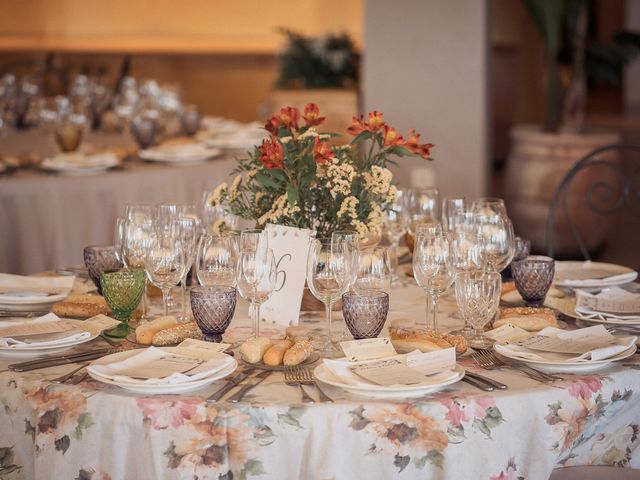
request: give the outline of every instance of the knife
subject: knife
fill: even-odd
[[[241,372],[231,379],[226,382],[219,390],[206,399],[206,403],[214,403],[220,400],[224,395],[243,381],[249,376],[249,374],[253,373],[254,369],[250,369]]]
[[[470,377],[465,374],[465,376],[460,380],[462,381],[478,388],[481,390],[488,392],[494,391],[494,387],[489,385],[485,383],[482,383],[477,380]]]
[[[503,390],[508,389],[508,386],[500,382],[488,377],[483,376],[473,372],[466,370],[464,375],[478,381],[483,382],[493,387]]]
[[[103,349],[66,356],[50,357],[32,361],[13,364],[8,365],[9,370],[22,372],[45,368],[62,365],[76,363],[89,360],[93,360],[111,354],[126,351],[132,349],[116,348],[111,348],[107,349]]]
[[[258,385],[272,373],[271,369],[258,374],[253,378],[253,382],[249,383],[241,388],[241,389],[228,399],[229,402],[236,403],[240,401],[245,395],[247,393]]]

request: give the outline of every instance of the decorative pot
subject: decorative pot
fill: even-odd
[[[546,252],[546,222],[555,191],[566,174],[577,161],[598,147],[620,142],[621,136],[617,133],[596,131],[583,134],[543,132],[537,125],[523,125],[514,127],[511,133],[511,149],[506,171],[505,188],[505,198],[509,215],[513,222],[517,234],[531,241],[532,250],[536,252]],[[585,194],[590,184],[596,179],[603,179],[614,172],[595,169],[586,171],[576,178],[567,197],[570,214],[580,232],[588,233],[582,236],[589,250],[594,251],[603,245],[613,218],[595,215],[588,208]],[[555,227],[555,247],[556,255],[562,257],[572,257],[579,256],[579,250],[563,212],[559,209]]]

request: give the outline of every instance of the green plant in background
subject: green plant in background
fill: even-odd
[[[280,58],[280,67],[277,85],[281,88],[342,88],[356,86],[359,76],[359,55],[350,37],[346,34],[334,35],[330,34],[319,37],[308,37],[292,31],[283,29],[283,33],[287,38],[287,44]]]
[[[545,131],[554,132],[560,131],[579,132],[584,131],[584,119],[587,101],[587,87],[589,83],[603,82],[615,85],[619,82],[623,66],[640,52],[640,33],[625,31],[618,31],[610,42],[596,42],[589,37],[590,17],[595,3],[591,0],[523,0],[543,39],[545,46],[547,72],[547,108],[544,126]]]

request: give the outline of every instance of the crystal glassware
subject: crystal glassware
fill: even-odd
[[[104,332],[105,335],[117,338],[125,338],[132,330],[129,325],[129,321],[134,311],[137,307],[143,295],[145,284],[145,271],[142,269],[125,269],[114,272],[103,272],[101,278],[101,286],[104,297],[115,319],[121,322],[118,326]]]
[[[384,225],[385,231],[390,243],[391,255],[391,266],[393,274],[397,274],[398,264],[398,249],[400,240],[407,231],[408,227],[410,202],[411,196],[408,190],[399,189],[393,202],[385,212]]]
[[[196,265],[196,276],[200,285],[207,286],[219,285],[230,286],[234,286],[237,262],[237,251],[234,244],[234,238],[230,236],[223,236],[203,235],[200,239],[197,250]]]
[[[427,187],[429,188],[413,189],[410,196],[410,218],[409,231],[415,235],[417,225],[423,223],[429,223],[440,222],[441,218],[440,209],[441,205],[439,188],[434,187]]]
[[[86,246],[83,251],[84,263],[90,278],[96,286],[100,295],[102,295],[101,282],[100,283],[101,274],[105,271],[119,270],[124,266],[118,255],[114,246]]]
[[[501,292],[501,278],[498,272],[474,271],[466,271],[457,273],[455,287],[456,299],[460,312],[466,322],[472,325],[474,329],[474,335],[469,344],[474,348],[490,348],[492,343],[484,334],[483,327],[497,314]]]
[[[342,311],[345,322],[354,339],[373,338],[377,337],[383,327],[386,320],[389,308],[389,294],[385,292],[379,292],[363,296],[352,292],[349,292],[342,295]]]
[[[200,127],[202,116],[198,109],[196,105],[187,105],[182,108],[180,115],[180,122],[182,129],[183,133],[188,136],[192,136],[197,133]]]
[[[225,205],[212,205],[212,191],[206,191],[203,193],[202,204],[202,209],[201,216],[203,229],[208,233],[216,235],[220,233],[220,227],[223,226],[225,231],[233,231],[238,229],[238,217],[230,213]]]
[[[526,306],[541,306],[552,283],[555,271],[555,263],[552,258],[544,256],[530,256],[524,259],[512,262],[512,271],[516,288],[525,302]]]
[[[481,197],[473,201],[471,209],[474,213],[485,215],[497,214],[507,218],[507,212],[505,203],[503,199],[495,197]]]
[[[430,225],[419,232],[416,239],[413,257],[413,271],[415,280],[427,295],[427,306],[426,325],[433,330],[438,330],[437,315],[437,303],[440,296],[450,287],[454,280],[454,271],[450,263],[449,243],[439,224],[427,224]]]
[[[344,248],[348,257],[349,276],[347,290],[351,289],[356,279],[357,273],[358,259],[360,254],[359,239],[357,232],[350,230],[339,230],[332,233],[331,238],[332,243],[343,244],[343,248]]]
[[[195,260],[197,244],[199,235],[199,228],[196,219],[185,217],[179,217],[176,222],[180,231],[180,240],[185,258],[185,265],[183,277],[180,280],[182,308],[181,317],[182,322],[187,320],[187,314],[186,310],[187,304],[186,285],[187,281],[187,277],[193,266]]]
[[[501,271],[510,263],[513,258],[515,249],[514,242],[514,233],[511,221],[507,218],[495,213],[487,215],[479,214],[475,215],[475,222],[478,234],[482,237],[482,241],[483,245],[482,252],[483,259],[486,263],[489,270],[497,272]]]
[[[199,286],[191,289],[190,295],[191,307],[194,319],[198,326],[205,336],[204,339],[211,342],[221,342],[223,333],[225,332],[233,317],[236,306],[236,288],[228,286]]]
[[[307,283],[312,294],[325,305],[327,332],[326,340],[319,348],[324,354],[331,354],[337,351],[332,342],[332,306],[345,293],[349,280],[348,264],[349,260],[348,255],[343,245],[328,241],[314,240],[310,244],[307,262]]]
[[[456,217],[458,213],[464,211],[466,208],[466,201],[465,197],[448,196],[443,199],[442,210],[442,224],[445,232],[450,232],[455,230]]]
[[[71,115],[63,119],[59,120],[54,129],[54,136],[58,146],[62,152],[75,152],[79,147],[83,138],[86,125],[86,120],[84,116],[80,115]]]
[[[360,252],[357,258],[357,262],[355,280],[353,286],[354,292],[361,296],[374,295],[384,292],[388,292],[391,287],[392,272],[389,249],[382,247],[378,247]]]
[[[515,248],[513,260],[514,261],[522,260],[523,259],[530,255],[531,244],[530,240],[523,238],[519,236],[515,236],[514,243]]]
[[[146,149],[152,146],[159,132],[159,126],[157,118],[153,115],[145,114],[141,114],[136,116],[131,120],[130,129],[132,135],[140,149]]]

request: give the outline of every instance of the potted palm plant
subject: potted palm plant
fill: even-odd
[[[545,54],[546,117],[543,125],[521,125],[514,128],[511,134],[511,149],[506,173],[505,194],[515,226],[520,233],[531,240],[533,249],[543,251],[546,247],[545,224],[550,204],[555,190],[564,175],[577,160],[596,148],[621,141],[619,133],[589,129],[585,123],[589,84],[604,81],[615,85],[619,80],[623,65],[639,52],[640,34],[620,31],[609,42],[596,42],[589,37],[589,30],[593,3],[589,0],[523,0],[544,42]],[[577,191],[573,195],[578,224],[590,230],[590,250],[599,247],[604,240],[607,224],[587,225],[588,216],[580,217],[577,204],[581,192]],[[574,247],[568,227],[563,227],[561,220],[556,235],[557,251],[564,255],[571,255]]]

